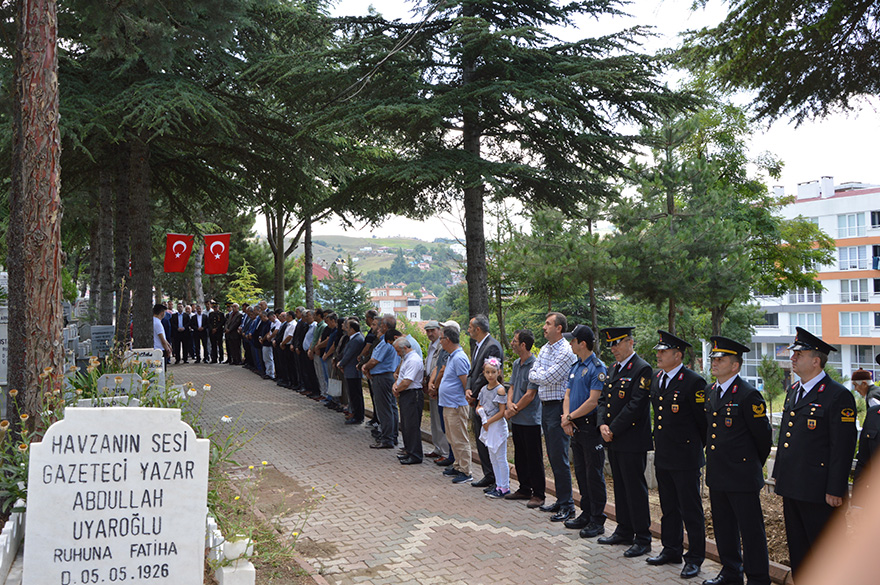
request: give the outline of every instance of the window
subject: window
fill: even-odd
[[[840,312],[840,336],[861,336],[866,337],[870,335],[870,313],[866,312]]]
[[[858,213],[856,214],[850,214],[838,215],[838,238],[843,238],[864,236],[866,232],[865,217],[865,213]]]
[[[841,303],[860,302],[868,302],[868,279],[854,279],[852,280],[840,280],[841,292]]]
[[[879,328],[880,328],[880,312],[875,312],[874,315],[874,327]]]
[[[874,228],[880,228],[880,211],[871,211],[871,227]]]
[[[790,335],[796,335],[796,327],[800,327],[820,337],[822,333],[821,313],[793,313],[789,315],[790,325]]]
[[[875,294],[880,293],[880,279],[873,279],[873,291]]]
[[[758,324],[757,327],[764,327],[773,328],[778,327],[779,316],[778,313],[764,313],[763,317],[765,322],[762,324]]]
[[[789,304],[820,303],[822,302],[822,295],[821,291],[812,292],[805,288],[801,288],[791,291],[789,294]]]
[[[867,250],[866,246],[853,246],[851,247],[844,247],[838,248],[839,262],[839,270],[863,270],[868,269]]]
[[[762,343],[750,343],[749,346],[751,351],[745,354],[744,357],[747,360],[760,361],[763,355],[762,350]]]

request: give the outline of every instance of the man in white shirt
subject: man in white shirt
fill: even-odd
[[[169,357],[172,350],[170,343],[165,339],[165,331],[162,322],[167,308],[161,304],[156,304],[153,308],[153,348],[163,350],[164,356]]]
[[[418,464],[422,462],[423,454],[420,425],[424,397],[422,389],[424,374],[424,366],[419,356],[414,350],[408,337],[400,337],[394,343],[394,349],[401,358],[396,382],[392,385],[392,392],[398,400],[400,419],[400,428],[403,439],[403,448],[405,452],[398,457],[402,465]]]

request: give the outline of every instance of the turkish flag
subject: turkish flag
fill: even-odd
[[[229,253],[230,233],[223,234],[204,235],[205,257],[204,255],[205,274],[227,274],[229,265]]]
[[[166,234],[166,249],[164,263],[164,272],[184,272],[191,253],[194,240],[194,236],[177,234]]]

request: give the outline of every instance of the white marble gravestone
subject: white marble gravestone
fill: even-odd
[[[156,373],[155,382],[163,392],[166,384],[165,372],[165,363],[162,349],[143,348],[130,350],[125,353],[122,364],[127,365],[133,363],[139,363],[148,367]]]
[[[179,409],[117,408],[67,408],[64,419],[50,426],[41,443],[31,443],[24,554],[23,585],[82,585],[124,582],[164,585],[195,585],[203,582],[209,440],[197,438],[191,427],[181,421]]]
[[[112,373],[110,374],[105,374],[99,377],[96,383],[96,387],[99,393],[103,395],[127,395],[131,392],[132,386],[135,386],[135,392],[139,393],[141,389],[142,378],[138,374],[130,373]]]

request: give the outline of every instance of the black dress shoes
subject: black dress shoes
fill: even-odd
[[[358,425],[362,424],[363,420],[349,419],[344,422],[344,424],[349,425]]]
[[[727,576],[723,574],[720,574],[714,578],[702,581],[702,585],[742,585],[743,581],[742,577],[735,578]]]
[[[589,523],[589,513],[583,512],[575,518],[570,518],[564,522],[564,527],[571,529],[575,529],[579,530],[585,528]]]
[[[682,558],[679,556],[675,556],[664,551],[659,554],[659,555],[652,557],[647,558],[646,561],[649,565],[653,565],[657,566],[667,564],[678,564],[682,562]]]
[[[599,535],[604,534],[605,530],[603,525],[599,525],[595,523],[590,523],[578,533],[581,538],[587,538],[594,537]]]
[[[700,566],[694,563],[687,562],[684,566],[681,572],[681,577],[685,579],[692,578],[696,576],[700,573]]]
[[[389,443],[385,443],[378,442],[371,444],[368,446],[372,449],[392,449],[393,445]]]
[[[606,537],[602,537],[597,540],[598,544],[608,545],[625,544],[629,545],[633,544],[633,538],[625,538],[620,535],[614,532],[611,536]]]
[[[454,459],[450,458],[442,458],[435,461],[436,465],[445,467],[453,464],[454,463]]]
[[[400,459],[400,464],[405,465],[421,464],[422,460],[411,456],[407,456],[407,457]]]
[[[557,501],[552,504],[545,504],[540,506],[539,509],[544,512],[550,512],[555,513],[560,511],[562,507],[560,503]]]
[[[565,506],[561,506],[558,512],[557,512],[550,518],[552,522],[562,522],[568,519],[573,517],[575,513],[575,509],[573,505],[569,505]]]
[[[647,554],[651,551],[651,546],[648,544],[634,544],[624,552],[623,556],[628,558],[632,558],[640,556]]]
[[[472,483],[472,487],[483,488],[495,485],[495,478],[491,476],[486,475],[481,479]]]

